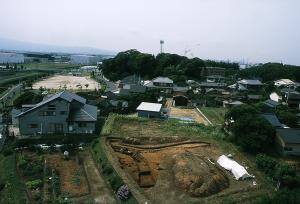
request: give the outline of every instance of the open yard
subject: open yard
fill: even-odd
[[[208,127],[193,124],[189,125],[171,121],[152,120],[136,118],[129,118],[122,116],[116,116],[114,115],[109,117],[102,133],[107,136],[105,140],[105,149],[110,162],[114,168],[127,182],[130,189],[134,191],[136,198],[139,198],[139,193],[154,203],[222,203],[226,202],[241,203],[252,203],[261,195],[269,193],[270,185],[256,169],[253,159],[240,152],[231,144],[224,141],[222,133],[214,127]],[[235,180],[231,174],[223,169],[215,162],[220,155],[234,154],[234,159],[241,164],[248,167],[248,172],[255,175],[255,179],[240,181]],[[254,180],[258,185],[253,185]],[[132,179],[127,181],[128,176]]]
[[[53,89],[57,90],[61,89],[76,90],[99,90],[100,88],[100,84],[94,80],[87,77],[76,76],[64,75],[56,75],[51,77],[50,77],[37,82],[33,84],[33,89],[38,89],[42,87],[46,89]]]
[[[196,111],[198,110],[185,108],[170,107],[170,118],[176,118],[186,120],[192,120],[196,122],[197,123],[208,125],[207,121]]]
[[[224,123],[224,119],[227,109],[222,107],[218,108],[212,107],[201,107],[200,109],[205,116],[214,124],[212,125],[222,125]]]

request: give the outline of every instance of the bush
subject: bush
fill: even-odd
[[[26,187],[32,189],[36,189],[40,187],[42,187],[43,183],[41,179],[38,179],[34,180],[26,182]]]
[[[108,175],[112,173],[113,173],[113,171],[112,167],[111,167],[108,165],[103,168],[103,172],[104,174],[108,174]]]
[[[292,189],[300,187],[300,177],[295,168],[292,166],[288,164],[284,163],[280,163],[274,159],[270,157],[263,154],[258,154],[256,157],[256,164],[258,168],[264,172],[267,176],[280,182],[282,188],[283,187],[284,187]]]
[[[6,184],[6,182],[4,180],[0,179],[0,192],[3,190]]]
[[[256,157],[256,163],[257,167],[269,176],[272,177],[274,174],[275,169],[277,165],[277,161],[270,157],[264,154],[258,154]]]
[[[295,204],[299,204],[300,196],[300,190],[298,189],[294,190],[284,189],[283,189],[278,191],[273,195],[272,196],[266,195],[259,199],[260,200],[256,203],[259,204]]]

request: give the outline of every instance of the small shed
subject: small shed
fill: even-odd
[[[183,95],[177,95],[173,96],[173,106],[187,106],[189,102],[189,100],[187,96]]]
[[[163,104],[155,103],[142,102],[137,108],[138,116],[140,117],[153,118],[157,118],[161,117],[162,105]]]

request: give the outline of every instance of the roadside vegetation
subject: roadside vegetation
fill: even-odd
[[[24,204],[29,203],[27,199],[25,191],[26,189],[24,185],[21,181],[21,179],[17,173],[15,156],[14,152],[9,154],[5,154],[7,155],[0,154],[0,203],[11,204]]]
[[[94,159],[95,162],[97,163],[98,167],[105,179],[110,185],[115,193],[116,193],[121,186],[125,184],[124,183],[122,179],[116,172],[108,160],[107,156],[101,144],[100,139],[95,139],[91,144],[92,152]],[[124,200],[122,201],[120,200],[121,203],[128,204],[136,204],[138,203],[135,198],[131,195],[128,200]]]
[[[214,124],[212,125],[223,125],[224,121],[224,119],[227,109],[222,107],[201,107],[200,109],[205,116]]]

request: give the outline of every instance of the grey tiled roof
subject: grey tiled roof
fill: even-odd
[[[280,105],[280,103],[272,100],[270,99],[269,99],[265,101],[264,104],[270,107],[275,107]]]
[[[97,108],[98,107],[86,104],[80,109],[75,111],[72,111],[70,114],[69,120],[72,121],[78,122],[79,121],[96,121],[97,119]]]
[[[75,94],[68,92],[64,91],[59,93],[58,93],[44,100],[37,104],[33,107],[19,114],[17,117],[21,116],[25,114],[42,106],[56,99],[60,98],[65,100],[69,102],[72,102],[70,101],[75,100],[83,104],[85,104],[87,100]]]
[[[173,83],[173,80],[169,79],[171,78],[165,77],[158,77],[154,79],[153,78],[152,82],[163,83]]]
[[[280,122],[275,114],[269,113],[265,113],[260,115],[267,120],[273,127],[278,128],[282,128],[283,126]]]
[[[287,143],[300,144],[300,129],[288,128],[284,128],[282,129],[278,129],[276,130],[277,134],[278,135],[279,135],[284,142]]]

